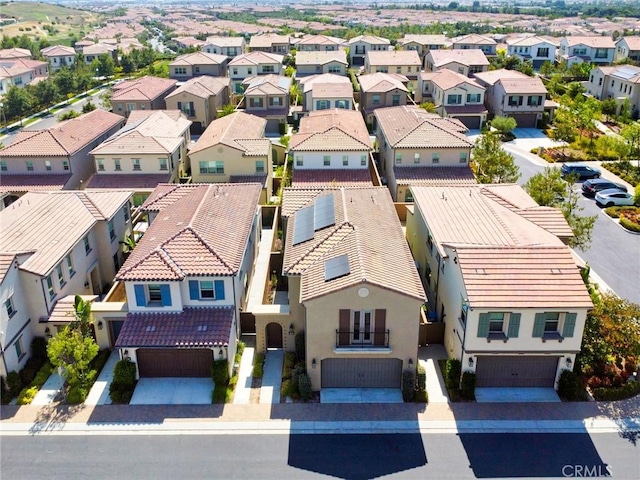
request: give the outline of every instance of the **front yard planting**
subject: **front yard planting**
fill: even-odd
[[[226,359],[214,361],[212,366],[211,373],[212,378],[215,385],[212,394],[212,404],[232,403],[234,391],[238,380],[238,373],[236,365],[239,365],[245,346],[240,340],[237,344],[236,353],[234,359],[234,364],[231,377],[229,376],[228,369],[228,362]]]
[[[609,216],[613,218],[619,219],[620,225],[626,229],[633,232],[640,233],[640,208],[633,206],[626,206],[624,207],[610,207],[605,209],[605,213]]]

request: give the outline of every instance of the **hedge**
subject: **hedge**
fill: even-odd
[[[252,374],[253,378],[262,378],[264,373],[264,367],[265,355],[261,353],[258,353],[255,358],[253,368]]]
[[[115,403],[120,403],[125,404],[129,403],[134,391],[136,383],[136,364],[127,359],[124,359],[117,362],[114,368],[114,377],[109,389],[109,393],[111,400]]]
[[[428,399],[426,388],[426,371],[422,365],[418,364],[417,368],[416,381],[416,389],[414,395],[414,402],[427,403]]]
[[[623,216],[619,216],[620,225],[622,226],[628,230],[633,232],[640,233],[640,225],[635,223]]]
[[[414,398],[415,390],[415,373],[411,370],[405,370],[402,375],[402,394],[404,402],[412,402]]]
[[[586,400],[586,393],[580,375],[570,370],[564,370],[561,374],[558,383],[558,394],[562,400],[569,401],[582,401]]]
[[[447,389],[459,389],[460,384],[461,370],[461,362],[456,359],[447,359],[445,363],[445,372],[444,378]]]
[[[462,397],[467,400],[475,400],[476,374],[472,372],[466,371],[462,375],[460,390]]]
[[[599,401],[612,401],[621,400],[633,397],[640,393],[640,381],[629,381],[620,387],[605,387],[595,388],[592,390],[592,394],[595,399]]]
[[[299,389],[301,399],[305,402],[308,402],[313,397],[312,384],[309,375],[306,373],[301,373],[298,377],[298,391]]]

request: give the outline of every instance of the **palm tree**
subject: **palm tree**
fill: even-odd
[[[91,310],[91,303],[83,299],[80,295],[76,295],[74,301],[74,319],[70,325],[72,330],[79,330],[83,338],[92,337],[91,325],[93,321]]]

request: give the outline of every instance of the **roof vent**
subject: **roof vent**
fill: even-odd
[[[552,268],[551,271],[552,274],[560,274],[562,273],[561,270],[556,268]]]
[[[149,332],[155,332],[156,330],[156,329],[155,325],[150,325],[146,327],[146,331]]]
[[[483,268],[476,268],[475,270],[477,274],[486,275],[486,270]]]
[[[207,331],[207,325],[199,325],[198,324],[197,329],[198,332],[202,332]]]

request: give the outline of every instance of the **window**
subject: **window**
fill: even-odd
[[[190,300],[225,300],[224,289],[224,283],[222,280],[208,281],[200,281],[190,280],[189,284]]]
[[[596,59],[600,59],[607,58],[608,56],[608,49],[606,48],[597,48],[595,51],[595,55],[594,55]]]
[[[414,164],[419,164],[420,162],[420,153],[414,153]]]
[[[63,269],[61,264],[56,265],[56,274],[58,281],[59,285],[61,288],[65,286],[66,285],[66,281],[63,273]]]
[[[326,155],[324,156],[323,157],[323,165],[326,166],[330,166],[331,164],[331,157]]]
[[[12,298],[14,297],[10,296],[4,303],[5,309],[9,318],[11,318],[16,312]]]
[[[34,169],[33,161],[27,159],[26,164],[27,171],[33,171]]]
[[[14,344],[15,351],[18,358],[20,361],[26,354],[26,352],[22,344],[22,334],[16,341]]]
[[[136,104],[134,103],[127,103],[126,105],[126,109],[128,112],[133,111],[135,110],[136,106]]]
[[[252,75],[252,68],[250,67],[249,66],[247,71],[248,75]]]
[[[104,164],[104,160],[102,159],[97,159],[97,163],[98,171],[104,171],[105,169]]]
[[[542,103],[542,96],[530,96],[529,95],[527,104],[530,106],[540,106]]]
[[[262,70],[263,73],[274,73],[275,69],[274,65],[263,65]]]
[[[343,155],[342,161],[342,165],[344,166],[348,166],[349,164],[349,157],[347,155]]]
[[[545,334],[550,333],[557,333],[559,328],[560,313],[556,312],[546,312],[545,315],[544,332]]]
[[[200,68],[199,66],[195,66],[195,73],[200,73]]]
[[[236,67],[235,66],[232,70],[232,75],[238,75],[238,68]]]
[[[537,49],[537,53],[536,56],[539,57],[549,57],[549,48],[547,47],[540,47]]]
[[[400,95],[393,95],[392,98],[392,106],[399,106],[400,104]]]
[[[88,255],[91,251],[92,250],[88,235],[83,238],[84,250],[85,248],[85,254]]]
[[[511,106],[518,106],[522,105],[522,96],[509,96],[508,99],[508,105]]]
[[[117,105],[117,109],[118,111],[122,111],[122,104],[118,103]]]
[[[335,102],[335,106],[336,108],[345,109],[349,109],[350,107],[349,101],[347,100],[338,100]]]
[[[489,312],[489,334],[494,333],[503,333],[504,321],[504,313],[494,312]]]
[[[133,170],[135,171],[139,171],[141,170],[140,159],[136,158],[134,158],[133,160],[132,158]]]
[[[362,155],[361,158],[361,166],[366,166],[367,164],[367,157],[366,155]]]
[[[280,106],[281,104],[281,97],[270,97],[270,101],[272,106]]]
[[[119,256],[117,251],[113,256],[112,258],[115,272],[118,272],[120,265]]]
[[[330,65],[328,69],[328,73],[331,73],[338,74],[342,73],[342,67],[339,65]]]
[[[126,224],[129,221],[130,217],[129,204],[128,204],[123,207],[123,210],[124,220]]]
[[[406,203],[410,203],[414,202],[414,198],[410,189],[408,188],[405,192],[405,201]]]
[[[250,102],[250,107],[255,108],[259,108],[263,107],[263,99],[261,98],[250,98],[249,104]]]
[[[380,95],[378,94],[374,94],[372,97],[372,104],[375,105],[379,105],[380,103]]]
[[[69,274],[69,278],[71,278],[75,275],[75,271],[73,265],[72,260],[70,255],[67,255],[65,261],[66,261],[68,276]]]
[[[318,100],[316,103],[316,110],[320,110],[329,109],[330,107],[330,102],[327,100]]]
[[[303,157],[301,156],[296,156],[296,166],[303,166]]]
[[[438,164],[439,162],[439,153],[433,153],[432,156],[432,163],[434,164]]]
[[[479,94],[467,94],[466,101],[468,103],[480,103],[481,101],[481,94],[477,93]]]
[[[459,163],[467,163],[467,152],[460,152],[459,161]]]
[[[159,169],[164,171],[168,170],[168,162],[166,158],[159,158]]]
[[[178,75],[186,75],[186,67],[175,67],[175,74]]]
[[[255,169],[256,173],[264,173],[265,171],[265,164],[263,160],[257,160],[255,163]]]
[[[460,105],[462,102],[462,95],[458,95],[450,94],[451,95],[447,95],[447,104],[452,105]]]
[[[45,170],[47,171],[51,171],[52,169],[52,165],[50,160],[45,160]]]
[[[224,161],[200,161],[199,163],[200,173],[203,174],[224,174]]]
[[[121,171],[121,160],[119,159],[114,159],[114,170],[117,171]]]
[[[7,171],[7,165],[6,161],[2,160],[1,162],[0,160],[0,171]]]
[[[396,67],[396,73],[398,74],[402,74],[402,67],[398,66],[400,67]]]
[[[396,153],[395,156],[395,164],[398,165],[402,164],[402,153]]]
[[[49,298],[52,299],[54,298],[56,294],[51,276],[50,275],[46,277],[45,281],[47,286],[47,290],[49,295]]]
[[[587,51],[586,47],[577,47],[573,49],[573,54],[576,55],[586,55]]]
[[[108,223],[108,229],[111,242],[112,241],[116,238],[115,230],[114,229],[113,220],[109,220]]]
[[[162,301],[161,286],[158,284],[150,284],[147,286],[148,290],[148,302],[149,304],[156,303],[161,303]]]

